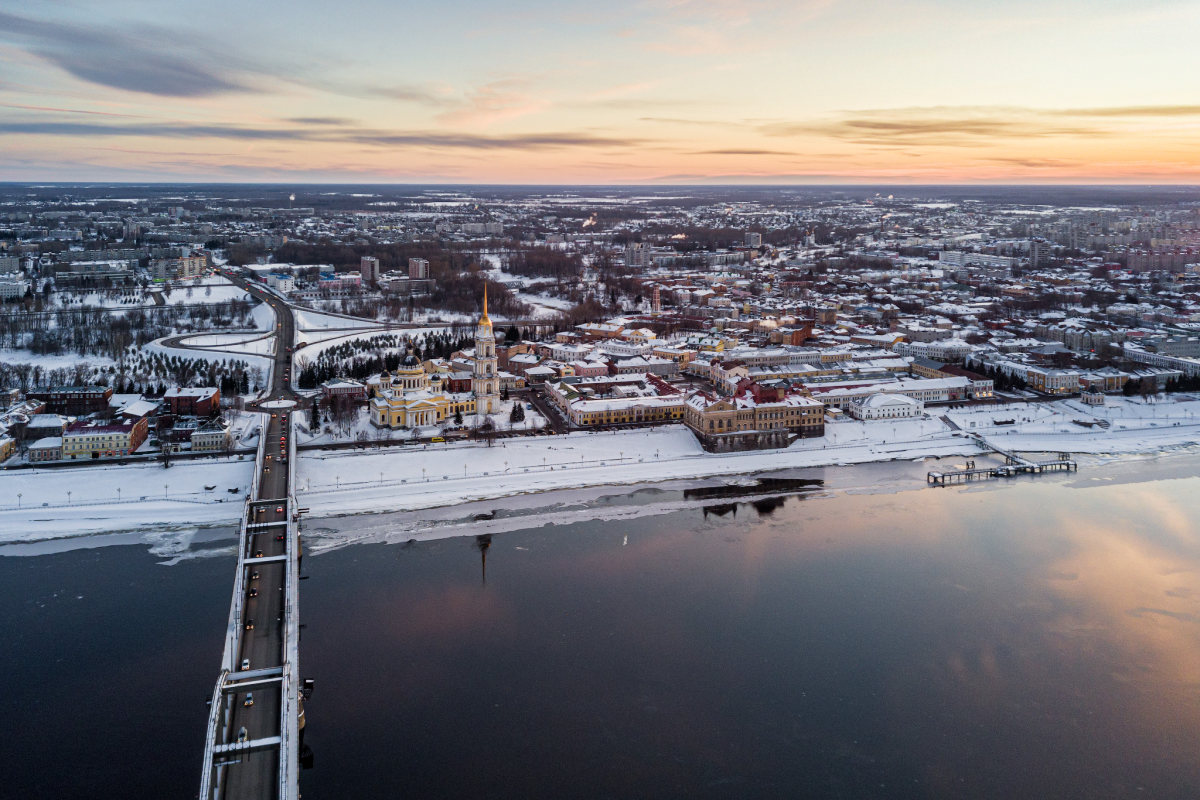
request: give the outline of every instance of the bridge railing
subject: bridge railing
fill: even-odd
[[[287,553],[285,584],[283,655],[283,674],[281,683],[280,724],[281,741],[279,755],[279,799],[284,800],[298,797],[299,715],[300,710],[298,670],[299,618],[298,595],[300,548],[295,496],[296,445],[294,413],[289,415],[287,440],[288,444]]]
[[[242,516],[239,526],[237,564],[220,672],[214,689],[207,729],[199,797],[203,800],[211,800],[218,785],[214,778],[214,749],[220,742],[224,733],[221,710],[226,704],[222,689],[227,676],[236,669],[239,642],[244,611],[246,570],[245,561],[249,551],[249,540],[248,526],[252,504],[259,494],[261,470],[264,463],[267,424],[264,420],[260,432],[254,471],[250,487],[245,498]]]

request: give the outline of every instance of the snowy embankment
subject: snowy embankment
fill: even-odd
[[[784,469],[983,454],[975,440],[937,418],[867,422],[843,421],[827,425],[823,438],[799,440],[787,449],[718,454],[705,453],[689,430],[680,424],[640,430],[503,440],[490,447],[475,443],[440,444],[398,449],[305,453],[298,463],[297,495],[314,517],[427,508],[535,492],[606,485],[622,485],[745,474]],[[1121,399],[1095,411],[1093,418],[1112,419],[1111,428],[1077,426],[1072,420],[1089,418],[1075,401],[1002,407],[976,407],[948,412],[948,416],[966,431],[978,433],[1000,448],[1026,452],[1113,454],[1151,453],[1200,444],[1200,401],[1161,402]],[[1012,419],[1021,412],[1014,426],[995,426],[994,421]]]
[[[140,530],[169,531],[238,523],[253,472],[254,459],[248,455],[241,458],[219,458],[199,460],[176,460],[169,469],[157,464],[86,465],[77,467],[0,471],[0,542],[33,541],[86,535],[101,532]]]
[[[681,425],[615,433],[577,433],[564,436],[503,440],[490,447],[474,443],[436,445],[369,452],[305,453],[298,465],[297,498],[315,517],[355,513],[428,508],[476,500],[559,489],[604,485],[620,485],[760,472],[769,470],[975,453],[980,449],[973,441],[951,435],[939,421],[919,420],[897,425],[897,440],[888,442],[860,439],[859,424],[849,423],[825,438],[801,440],[788,449],[724,454],[705,453],[689,430]]]

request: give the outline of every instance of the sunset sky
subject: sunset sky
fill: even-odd
[[[35,3],[0,0],[0,180],[137,180],[513,183],[907,183],[1008,182],[1200,183],[1200,3],[1151,0],[928,2],[648,0],[418,3],[369,0],[204,3],[46,0]]]

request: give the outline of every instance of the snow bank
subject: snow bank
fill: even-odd
[[[90,465],[86,466],[0,471],[0,542],[29,541],[79,536],[100,532],[139,530],[170,530],[237,523],[242,511],[246,488],[250,485],[254,464],[252,456],[241,458],[222,458],[174,461],[169,469],[156,464]],[[236,495],[227,490],[237,488]]]

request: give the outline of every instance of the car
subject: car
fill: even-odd
[[[250,669],[250,658],[244,658],[241,663],[240,669],[244,671]]]
[[[254,705],[253,692],[248,692],[245,697],[243,704],[244,707],[250,707]]]
[[[251,618],[246,620],[245,627],[246,630],[254,630],[255,626],[254,620]]]
[[[258,558],[263,557],[263,552],[261,549],[255,551],[253,556],[254,558]]]
[[[270,472],[270,468],[268,467],[264,467],[264,473],[268,473]]]
[[[276,414],[278,413],[272,413],[271,416],[272,419],[276,419],[278,415]]]
[[[265,458],[267,460],[265,461],[270,461],[272,458],[273,457],[269,454],[267,454]]]
[[[430,441],[433,443],[443,443],[446,441],[444,437],[440,436],[433,436]]]
[[[285,539],[285,534],[280,534],[276,535],[276,541],[284,541]]]
[[[282,506],[277,506],[276,511],[276,513],[283,513],[284,510]]]
[[[257,587],[253,587],[248,591],[248,596],[252,598],[258,596],[258,591]]]
[[[255,580],[259,579],[260,575],[259,570],[255,570],[250,573],[250,580]]]
[[[245,743],[248,739],[248,732],[246,727],[242,726],[239,731],[237,738],[237,743]]]

